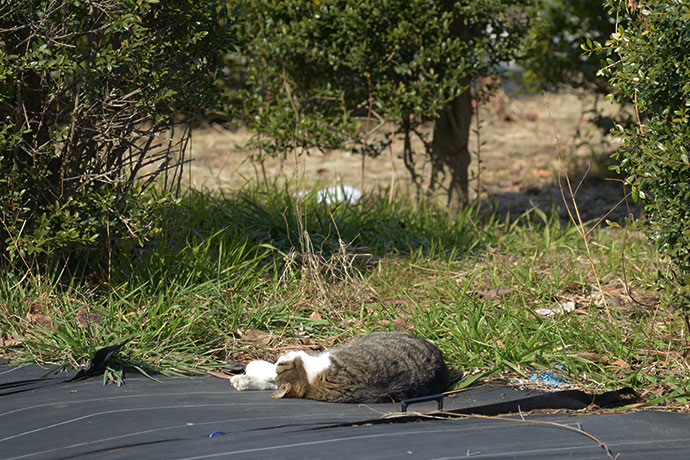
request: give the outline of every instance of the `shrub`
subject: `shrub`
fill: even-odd
[[[114,248],[126,241],[141,241],[157,230],[148,212],[161,201],[143,192],[160,177],[163,190],[174,191],[180,177],[189,131],[175,132],[176,122],[215,102],[215,73],[222,64],[222,57],[235,43],[235,22],[223,4],[214,0],[157,2],[143,0],[86,2],[25,0],[0,3],[0,116],[4,124],[0,132],[0,249],[5,263],[23,260],[22,265],[31,266],[34,261],[80,261],[85,257],[103,262],[107,247]]]
[[[624,5],[611,1],[607,4],[622,21],[603,47],[598,43],[588,43],[583,47],[588,50],[606,50],[610,57],[600,74],[606,75],[614,90],[611,98],[632,100],[637,114],[637,121],[629,126],[619,125],[616,130],[626,145],[615,154],[621,164],[615,168],[627,173],[627,181],[632,187],[633,198],[641,200],[644,204],[649,222],[648,233],[660,251],[673,261],[673,269],[668,273],[659,273],[660,284],[674,304],[682,305],[687,310],[690,305],[690,164],[688,150],[690,146],[690,37],[690,6],[682,0],[646,0],[628,2]]]
[[[564,85],[607,93],[610,88],[605,80],[595,77],[600,67],[601,56],[597,54],[583,55],[581,45],[585,40],[604,41],[614,29],[614,18],[610,16],[601,2],[586,0],[538,0],[535,6],[534,21],[530,26],[525,40],[527,49],[525,59],[520,62],[525,68],[523,79],[529,87],[536,89],[556,89]]]
[[[258,135],[261,146],[270,153],[283,155],[296,150],[314,147],[327,149],[344,147],[364,155],[377,155],[388,147],[394,134],[400,136],[404,142],[405,163],[418,186],[425,180],[446,186],[451,208],[456,210],[467,201],[467,168],[470,162],[468,139],[472,110],[469,87],[472,78],[489,73],[493,65],[512,58],[517,52],[521,32],[527,23],[521,8],[530,1],[371,0],[354,2],[341,0],[299,1],[250,0],[246,9],[250,40],[247,45],[248,90],[245,94],[245,118]],[[422,154],[431,156],[432,167],[423,179],[412,149],[411,136],[421,136],[426,148]],[[429,139],[418,130],[422,122],[436,120],[433,138]],[[396,133],[381,129],[386,122],[394,126]],[[374,140],[374,127],[385,132]],[[450,180],[443,181],[444,173]]]

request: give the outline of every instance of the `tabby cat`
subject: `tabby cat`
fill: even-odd
[[[244,374],[232,377],[231,382],[237,390],[259,390],[276,389],[273,398],[305,398],[331,402],[350,403],[396,401],[443,392],[448,387],[449,373],[443,360],[441,351],[434,345],[427,341],[402,332],[375,332],[356,339],[345,346],[312,356],[302,351],[290,352],[280,357],[275,364],[264,361],[253,361],[248,364]]]

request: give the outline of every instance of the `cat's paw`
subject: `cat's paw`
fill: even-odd
[[[244,375],[236,375],[230,378],[230,382],[233,387],[239,391],[243,391],[248,390],[252,379],[248,376],[243,374]]]
[[[259,378],[251,375],[244,374],[233,376],[230,380],[232,386],[239,391],[266,390],[273,390],[277,388],[275,381]]]
[[[276,372],[275,365],[266,361],[260,360],[256,360],[249,363],[245,369],[245,373],[241,375],[233,376],[230,380],[233,387],[240,391],[259,390],[273,390],[277,388],[275,381]]]

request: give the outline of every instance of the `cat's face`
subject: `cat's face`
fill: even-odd
[[[271,396],[274,398],[303,398],[306,394],[309,383],[307,374],[300,356],[294,359],[283,361],[279,361],[276,366],[276,377],[275,379],[278,390]]]

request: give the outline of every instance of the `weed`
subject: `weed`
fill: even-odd
[[[556,213],[534,209],[516,218],[484,215],[472,208],[450,221],[434,203],[415,204],[401,195],[388,204],[389,193],[365,197],[356,204],[321,204],[313,195],[298,198],[288,187],[263,186],[228,195],[215,195],[187,190],[160,238],[119,256],[110,277],[97,273],[66,286],[58,284],[59,274],[44,280],[9,272],[0,282],[0,337],[4,343],[3,354],[17,361],[51,362],[71,366],[84,363],[99,347],[133,337],[109,368],[114,380],[123,366],[170,373],[196,373],[221,366],[228,359],[272,358],[286,347],[324,348],[366,331],[391,329],[410,330],[439,344],[451,366],[465,375],[457,386],[466,386],[480,379],[515,379],[545,368],[566,376],[573,385],[596,388],[611,388],[630,385],[642,390],[651,402],[685,404],[688,392],[687,333],[683,318],[671,308],[661,307],[651,287],[654,273],[664,265],[635,227],[588,229],[586,245],[580,227],[561,222]],[[551,316],[541,316],[537,311],[553,311]],[[598,278],[592,273],[591,264],[596,263]]]

